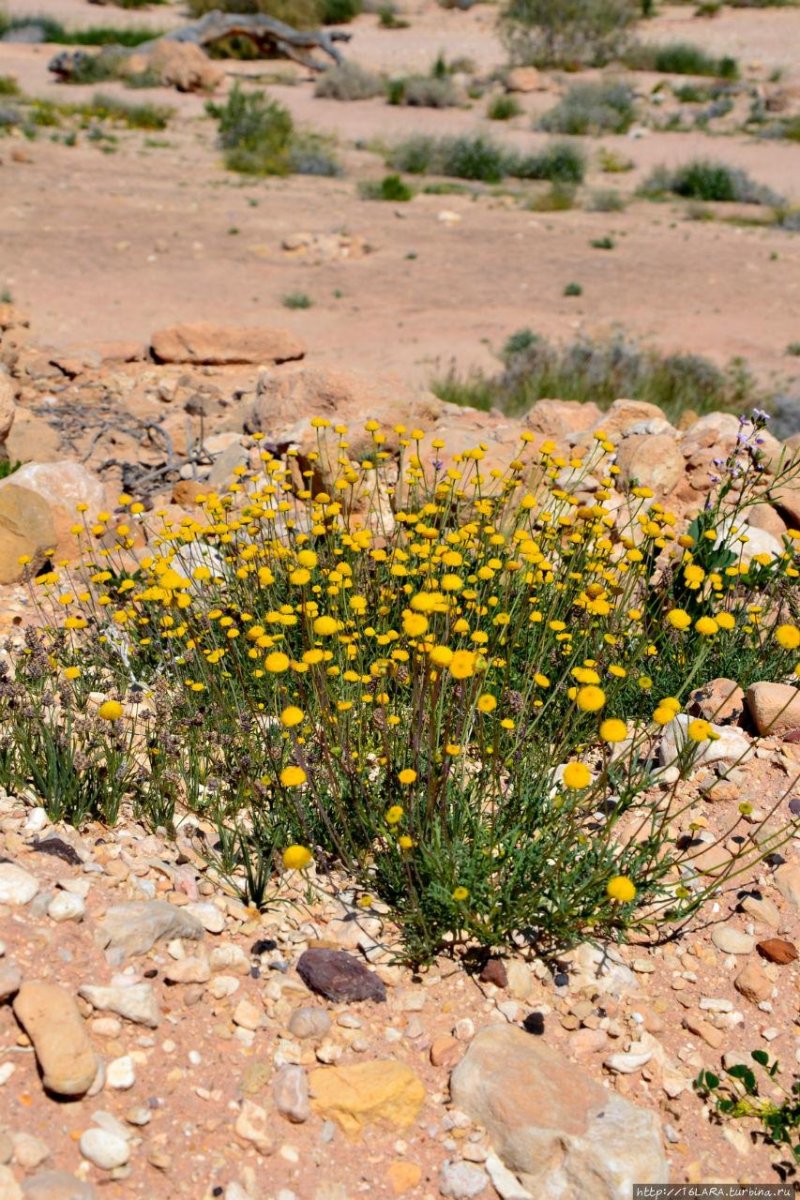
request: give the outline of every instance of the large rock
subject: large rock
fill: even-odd
[[[0,584],[7,584],[19,581],[27,571],[37,571],[45,562],[48,552],[55,549],[56,533],[53,515],[49,506],[36,492],[15,482],[16,474],[0,485]],[[20,564],[20,557],[30,559],[28,564]]]
[[[425,1097],[425,1087],[417,1075],[409,1066],[394,1060],[375,1060],[353,1065],[319,1068],[310,1072],[309,1081],[312,1109],[324,1118],[336,1121],[345,1132],[356,1136],[365,1125],[376,1123],[400,1129],[407,1128],[415,1121]]]
[[[198,322],[170,327],[156,332],[151,336],[151,353],[158,362],[199,365],[262,364],[276,364],[303,358],[306,348],[299,338],[285,330],[262,328],[223,327],[206,322]]]
[[[595,424],[594,428],[605,432],[610,439],[615,442],[627,436],[630,431],[653,422],[658,423],[654,426],[660,433],[665,420],[663,411],[657,406],[648,402],[630,399],[616,399]]]
[[[748,688],[745,697],[747,706],[759,733],[763,736],[771,735],[778,736],[800,728],[800,688],[785,684],[766,682],[757,682]]]
[[[100,480],[78,461],[64,458],[49,462],[30,461],[25,464],[5,481],[0,481],[0,492],[11,485],[23,487],[37,494],[49,506],[55,533],[54,547],[57,559],[77,557],[78,544],[71,528],[81,520],[75,506],[84,503],[88,506],[87,515],[91,521],[106,505],[105,490]]]
[[[718,762],[740,763],[750,758],[753,753],[751,742],[745,733],[738,728],[710,723],[715,738],[698,743],[689,739],[688,730],[692,718],[680,712],[671,722],[664,727],[658,749],[659,762],[663,767],[678,766],[679,755],[682,762],[693,767]]]
[[[186,42],[179,42],[172,40],[160,40],[147,55],[147,68],[158,75],[163,85],[175,87],[179,92],[213,91],[221,83],[225,76],[225,72],[211,61],[199,46]]]
[[[572,434],[577,434],[596,428],[603,419],[603,414],[597,405],[592,402],[586,402],[552,399],[541,399],[535,403],[523,419],[525,425],[531,430],[558,441]]]
[[[618,447],[617,461],[622,479],[650,488],[660,498],[667,496],[683,478],[685,469],[683,456],[673,435],[661,433],[652,435],[635,435],[626,437]]]
[[[13,1002],[14,1013],[32,1043],[42,1075],[45,1088],[60,1096],[82,1096],[89,1090],[97,1074],[98,1066],[82,1017],[73,996],[59,985],[42,982],[23,983]]]
[[[634,1183],[666,1183],[670,1177],[655,1113],[640,1108],[599,1084],[546,1044],[516,1026],[498,1025],[480,1031],[450,1078],[453,1104],[483,1126],[503,1163],[538,1200],[628,1200]]]
[[[777,505],[793,529],[800,529],[800,480],[796,479],[778,489],[776,500]]]

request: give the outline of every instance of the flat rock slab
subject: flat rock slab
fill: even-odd
[[[451,1076],[451,1094],[454,1105],[484,1127],[500,1160],[538,1200],[620,1200],[631,1193],[633,1183],[666,1183],[670,1177],[655,1113],[639,1108],[601,1085],[546,1044],[516,1026],[501,1025],[481,1029]]]
[[[46,1089],[60,1096],[82,1096],[89,1090],[97,1074],[98,1064],[79,1009],[73,996],[59,985],[41,982],[30,982],[22,985],[13,1003],[14,1014],[32,1043]]]
[[[183,909],[172,905],[165,901],[128,902],[110,908],[96,930],[96,941],[106,952],[106,959],[115,966],[130,957],[146,954],[156,942],[166,938],[171,940],[178,938],[197,940],[204,936],[203,926],[197,918]]]
[[[343,951],[320,948],[312,948],[302,954],[297,965],[297,971],[304,983],[312,990],[335,1002],[371,1000],[383,1003],[386,999],[386,989],[381,979],[350,954]]]
[[[177,325],[154,333],[151,338],[151,353],[157,361],[164,363],[204,365],[221,365],[244,364],[260,365],[277,364],[303,358],[306,348],[301,340],[286,330],[262,328],[242,328],[218,326],[205,322]]]
[[[79,995],[90,1003],[96,1010],[112,1012],[134,1023],[154,1028],[160,1024],[161,1015],[155,991],[149,983],[140,983],[128,987],[83,985],[79,989]]]
[[[336,1121],[347,1135],[357,1136],[366,1124],[378,1124],[401,1129],[407,1128],[413,1124],[425,1099],[425,1089],[421,1080],[411,1068],[395,1060],[375,1060],[350,1066],[321,1067],[310,1072],[309,1079],[312,1109],[324,1118]]]

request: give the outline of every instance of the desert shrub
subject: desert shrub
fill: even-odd
[[[582,182],[585,170],[585,160],[581,151],[566,142],[553,142],[538,153],[523,155],[507,149],[481,134],[456,137],[433,138],[420,134],[399,144],[390,152],[388,162],[391,167],[412,174],[430,173],[490,183],[499,182],[507,176],[525,179],[575,184]]]
[[[607,133],[625,133],[636,119],[633,91],[625,83],[604,81],[594,83],[580,83],[573,85],[562,99],[550,110],[539,118],[537,127],[552,133],[571,135],[599,135]]]
[[[606,339],[595,340],[584,336],[560,346],[527,329],[510,339],[501,353],[503,368],[496,376],[473,372],[464,378],[454,371],[434,382],[433,389],[441,398],[479,408],[495,408],[513,415],[525,412],[539,399],[556,396],[567,400],[593,401],[604,408],[620,395],[647,401],[660,406],[670,420],[676,421],[687,408],[699,413],[721,409],[734,409],[763,400],[750,373],[736,360],[725,371],[700,356],[685,354],[663,355],[618,333]]]
[[[379,76],[355,63],[346,62],[327,69],[318,79],[315,86],[314,94],[319,97],[347,101],[354,101],[368,99],[380,95],[384,92],[384,84]]]
[[[570,298],[580,297],[583,293],[583,288],[581,284],[572,280],[564,286],[563,293],[564,296]]]
[[[482,135],[440,139],[438,150],[440,159],[438,173],[452,177],[491,183],[501,181],[508,172],[509,158],[504,149]]]
[[[487,118],[491,120],[505,121],[522,114],[523,108],[513,96],[500,94],[493,97],[490,102],[487,108]]]
[[[710,76],[731,80],[738,78],[739,70],[737,61],[730,57],[715,58],[695,44],[686,42],[671,42],[660,45],[637,43],[629,48],[625,55],[625,64],[635,70],[647,70],[667,74]]]
[[[306,292],[297,291],[284,295],[282,299],[283,306],[291,310],[305,310],[313,306],[313,302]]]
[[[361,196],[366,199],[394,202],[407,202],[411,200],[414,194],[413,189],[408,186],[398,174],[389,174],[379,181],[364,181],[360,186],[359,191]]]
[[[33,26],[41,30],[43,42],[62,45],[101,46],[117,45],[132,48],[159,37],[160,33],[158,29],[141,26],[137,27],[91,26],[74,30],[67,30],[62,23],[53,18],[42,16],[9,18],[0,12],[0,38],[19,29]]]
[[[680,838],[697,800],[674,785],[654,786],[653,743],[698,686],[728,657],[757,662],[760,677],[786,678],[794,667],[800,632],[789,617],[797,548],[765,564],[741,565],[717,588],[715,567],[693,588],[697,565],[740,558],[734,529],[746,508],[786,484],[788,472],[769,482],[759,470],[758,425],[746,426],[686,550],[673,517],[642,487],[581,504],[582,482],[608,475],[615,447],[600,435],[563,480],[558,452],[524,433],[508,468],[489,469],[480,449],[462,451],[457,470],[446,468],[447,446],[415,430],[386,430],[373,420],[351,433],[315,416],[316,440],[307,448],[320,480],[299,489],[291,458],[276,457],[264,441],[260,463],[205,500],[177,537],[167,515],[148,559],[131,571],[131,525],[143,506],[122,499],[123,521],[87,520],[79,576],[49,571],[31,584],[40,609],[20,652],[0,666],[0,785],[38,792],[53,819],[113,821],[121,809],[169,830],[186,811],[201,815],[212,877],[223,876],[245,901],[264,907],[279,870],[317,871],[325,888],[350,891],[365,910],[388,903],[407,961],[424,962],[440,951],[525,944],[547,956],[585,939],[624,938],[630,929],[679,923],[744,869],[770,854],[799,827],[774,816],[784,798],[757,824],[743,827],[733,813],[737,850],[711,879],[692,868],[698,844]],[[711,731],[699,721],[675,763],[683,776]],[[390,491],[403,518],[387,527],[383,505]],[[620,544],[637,548],[620,558],[608,532],[612,523]],[[754,597],[764,618],[753,620]]]
[[[618,174],[625,173],[635,168],[635,163],[631,159],[605,147],[601,147],[597,155],[597,161],[599,169],[604,173],[613,174]]]
[[[315,133],[297,130],[293,135],[289,153],[289,171],[294,174],[324,177],[336,177],[342,173],[342,168],[336,157],[333,143],[331,138]]]
[[[599,212],[619,212],[625,209],[625,200],[621,193],[615,189],[606,188],[604,189],[596,189],[591,192],[586,202],[585,206],[588,211]]]
[[[219,143],[224,152],[226,167],[245,174],[268,175],[285,175],[291,171],[291,151],[294,129],[292,117],[286,108],[259,91],[246,92],[236,83],[224,104],[209,103],[206,110],[219,121]]]
[[[513,62],[546,67],[560,67],[601,66],[618,56],[626,44],[631,27],[636,17],[636,6],[629,0],[508,0],[501,11],[501,32]]]
[[[436,148],[436,141],[433,137],[426,135],[416,135],[396,145],[389,153],[387,160],[388,165],[400,171],[412,174],[423,174],[430,173],[434,167]]]
[[[99,93],[94,96],[90,105],[78,105],[75,110],[85,116],[120,123],[134,129],[151,130],[162,130],[166,128],[174,110],[168,106],[151,103],[131,103],[109,95]]]
[[[526,210],[538,212],[555,212],[568,211],[575,206],[576,188],[572,185],[567,183],[555,182],[546,190],[530,198],[525,205]]]
[[[188,10],[192,17],[200,17],[213,10],[251,14],[262,13],[300,29],[309,29],[325,24],[337,24],[349,22],[362,10],[360,0],[188,0]]]
[[[0,96],[18,96],[20,93],[19,85],[15,77],[10,75],[0,75]]]
[[[526,155],[510,156],[506,173],[522,179],[543,180],[568,184],[580,184],[585,176],[586,161],[582,150],[568,142],[562,141],[554,141],[545,146],[541,151]]]
[[[672,170],[662,167],[656,168],[640,187],[640,194],[652,198],[672,194],[693,200],[709,202],[735,202],[762,205],[778,205],[782,203],[781,197],[768,188],[755,182],[745,171],[717,161],[696,159]]]
[[[387,88],[387,97],[390,104],[414,107],[444,108],[458,106],[461,102],[458,90],[449,76],[440,77],[435,75],[416,75],[391,79]]]

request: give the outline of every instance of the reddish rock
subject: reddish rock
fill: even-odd
[[[297,965],[298,974],[309,989],[335,1002],[370,1000],[381,1002],[386,1001],[386,988],[381,979],[358,960],[344,951],[316,948],[311,948],[302,953]]]
[[[276,364],[303,358],[306,348],[299,338],[285,330],[262,328],[246,328],[218,326],[206,321],[170,327],[156,332],[151,336],[151,351],[154,358],[161,363],[182,363],[199,365],[262,364]]]
[[[492,957],[488,959],[480,973],[480,981],[486,983],[491,983],[500,988],[506,988],[508,984],[508,977],[505,965],[502,959],[496,957]]]
[[[770,938],[757,943],[756,949],[760,956],[768,961],[782,966],[797,960],[798,956],[798,950],[792,942],[779,938]]]

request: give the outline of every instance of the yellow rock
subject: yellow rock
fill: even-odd
[[[400,1195],[415,1187],[420,1183],[422,1175],[422,1168],[416,1163],[398,1160],[391,1163],[387,1171],[388,1181],[395,1195]]]
[[[424,1085],[414,1071],[404,1064],[391,1060],[375,1060],[351,1066],[319,1068],[310,1073],[309,1081],[313,1110],[325,1118],[335,1120],[346,1133],[352,1136],[358,1135],[366,1124],[381,1123],[400,1128],[406,1128],[414,1122],[425,1098]]]

